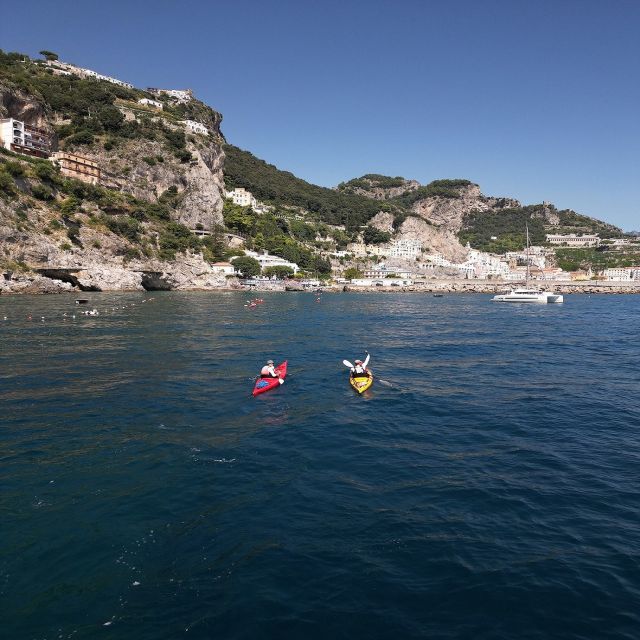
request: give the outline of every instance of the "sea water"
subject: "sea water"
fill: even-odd
[[[559,639],[640,638],[640,296],[565,296],[565,305],[500,305],[481,295],[339,294],[267,293],[255,309],[246,308],[246,293],[91,293],[88,307],[74,305],[74,296],[0,297],[0,634],[6,639],[111,638],[131,640],[189,638],[261,639],[388,638]],[[254,377],[268,358],[290,363],[285,385],[256,398],[250,397]],[[363,358],[369,350],[375,385],[361,397],[351,390],[343,359]],[[81,313],[95,306],[99,317]]]

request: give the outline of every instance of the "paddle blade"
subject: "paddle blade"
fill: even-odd
[[[346,367],[353,368],[354,368],[354,365],[352,363],[345,359],[344,361],[343,359],[343,363]]]

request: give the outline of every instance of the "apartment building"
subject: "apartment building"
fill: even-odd
[[[27,124],[21,121],[11,118],[0,119],[0,142],[5,149],[21,154],[43,158],[48,158],[50,154],[51,144],[51,139],[47,131]]]

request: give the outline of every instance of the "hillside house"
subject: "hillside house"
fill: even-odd
[[[192,132],[208,136],[209,132],[208,128],[204,124],[191,120],[185,120],[184,123],[188,130]]]
[[[191,89],[181,90],[167,89],[151,88],[147,88],[147,92],[157,95],[165,95],[169,97],[174,99],[179,102],[190,102],[193,98],[193,93]]]
[[[221,273],[227,275],[235,275],[235,270],[233,266],[230,262],[217,262],[210,265],[211,269],[216,273]]]
[[[147,98],[143,98],[138,100],[138,103],[147,106],[160,110],[163,110],[163,106],[162,102]]]

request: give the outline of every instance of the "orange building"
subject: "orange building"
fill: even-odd
[[[94,161],[82,156],[66,152],[58,151],[52,155],[51,160],[58,164],[63,175],[74,178],[93,184],[97,184],[100,182],[101,174],[98,164]]]

